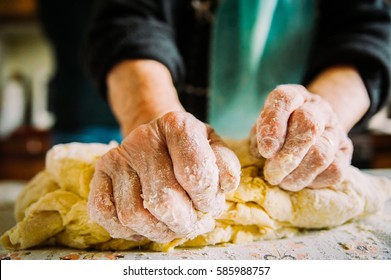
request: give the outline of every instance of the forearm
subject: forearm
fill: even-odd
[[[164,65],[156,61],[150,60],[126,60],[113,67],[107,76],[108,94],[110,105],[121,127],[122,132],[126,136],[135,128],[140,125],[146,123],[171,111],[184,111],[179,101],[176,90],[173,84],[170,72]]]
[[[310,92],[320,95],[329,103],[339,118],[341,124],[347,132],[358,122],[367,111],[370,105],[370,100],[365,86],[357,70],[350,66],[336,66],[327,69],[318,75],[307,87]]]

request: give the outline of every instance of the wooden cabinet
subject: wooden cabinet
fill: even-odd
[[[0,20],[6,21],[13,20],[28,20],[32,19],[36,17],[37,1],[35,0],[0,0]]]
[[[17,131],[9,138],[0,140],[0,180],[29,180],[40,171],[44,169],[46,152],[51,148],[51,136],[49,131],[40,131],[25,127],[23,127]]]
[[[368,132],[360,134],[354,134],[350,135],[354,145],[354,153],[352,162],[354,166],[361,168],[391,168],[391,135],[389,134],[371,133]]]
[[[0,81],[6,81],[15,70],[26,76],[29,83],[34,80],[36,85],[42,82],[42,78],[45,73],[49,76],[52,65],[50,49],[48,44],[45,40],[37,18],[37,0],[0,0],[0,45],[2,58],[2,62],[0,66]],[[0,180],[28,180],[44,168],[46,153],[51,145],[51,135],[49,129],[46,131],[41,131],[28,126],[23,126],[18,129],[9,137],[0,140]],[[43,93],[39,92],[38,87],[34,88],[30,87],[27,91],[30,93],[35,89],[33,96],[41,96],[45,97]],[[0,86],[0,91],[4,91],[3,82]],[[32,121],[23,123],[30,125]]]
[[[373,168],[391,168],[391,135],[387,134],[375,134],[377,135],[372,135],[371,140],[372,138],[373,156],[371,166]]]

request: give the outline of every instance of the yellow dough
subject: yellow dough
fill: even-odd
[[[306,188],[296,193],[285,191],[276,186],[269,185],[263,178],[263,168],[264,160],[250,156],[248,140],[228,143],[240,159],[242,170],[241,183],[236,191],[226,196],[226,209],[216,221],[216,226],[213,231],[190,240],[178,239],[166,244],[155,243],[145,239],[134,241],[114,239],[101,227],[89,219],[86,207],[90,182],[93,175],[95,162],[105,153],[117,145],[115,142],[108,145],[73,143],[55,146],[47,153],[45,170],[36,175],[22,191],[16,202],[15,213],[18,223],[1,237],[1,242],[5,248],[13,250],[29,248],[44,245],[60,245],[80,249],[93,248],[101,250],[125,250],[138,247],[159,251],[167,251],[178,246],[186,247],[212,245],[224,243],[247,243],[255,241],[280,238],[293,235],[301,228],[328,228],[340,225],[350,220],[374,213],[381,209],[387,199],[391,197],[391,181],[385,178],[372,176],[361,172],[354,167],[350,167],[348,178],[340,184],[323,189],[314,189]]]

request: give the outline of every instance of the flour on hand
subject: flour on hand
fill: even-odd
[[[348,176],[342,183],[321,189],[305,188],[297,192],[291,192],[269,184],[265,181],[263,172],[264,160],[251,156],[249,140],[226,142],[240,160],[242,172],[240,184],[237,190],[226,195],[225,210],[216,220],[214,230],[191,239],[182,238],[166,243],[152,242],[145,237],[134,235],[127,240],[112,237],[107,231],[91,220],[87,212],[87,199],[96,161],[104,154],[117,145],[114,143],[109,145],[72,143],[53,147],[47,154],[46,168],[30,181],[17,199],[15,211],[18,223],[1,237],[1,242],[5,248],[12,250],[23,249],[50,244],[82,249],[91,248],[102,250],[126,250],[139,246],[158,251],[167,251],[178,246],[202,246],[226,243],[246,243],[262,240],[286,237],[294,234],[300,229],[314,229],[335,227],[344,223],[379,211],[387,199],[391,197],[391,180],[366,174],[353,167],[349,167]],[[203,215],[200,211],[197,215]]]

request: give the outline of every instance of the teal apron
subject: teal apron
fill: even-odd
[[[315,0],[222,0],[216,15],[214,30],[212,35],[210,88],[208,121],[221,136],[234,139],[239,139],[247,137],[251,128],[256,121],[268,93],[280,84],[293,83],[301,83],[306,68],[315,20]]]

